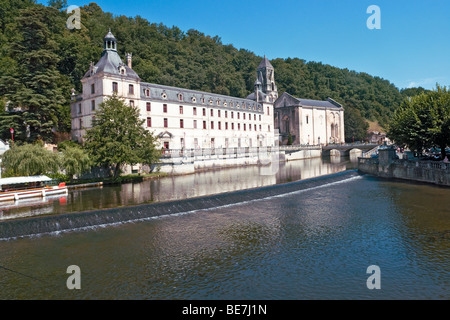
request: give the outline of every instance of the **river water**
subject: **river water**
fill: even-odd
[[[384,180],[355,173],[352,161],[332,162],[318,159],[281,163],[277,174],[270,176],[262,175],[259,167],[236,168],[123,185],[72,191],[67,197],[2,210],[3,221],[33,216],[52,216],[120,206],[124,211],[135,205],[210,195],[225,192],[239,200],[234,190],[255,189],[255,194],[267,186],[287,183],[290,191],[248,200],[201,210],[188,210],[183,214],[170,214],[134,222],[108,224],[84,229],[5,239],[0,242],[0,299],[269,299],[273,300],[312,299],[450,299],[450,189],[430,185]],[[69,290],[66,284],[68,277],[67,268],[74,264],[80,268],[81,289]],[[366,271],[372,265],[379,266],[379,289],[368,289],[367,280],[372,275]]]

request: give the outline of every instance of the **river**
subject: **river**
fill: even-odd
[[[276,175],[262,175],[259,167],[235,168],[146,181],[139,183],[71,191],[67,197],[2,210],[2,223],[17,219],[24,220],[41,216],[75,215],[80,211],[117,209],[125,212],[134,206],[150,206],[154,203],[204,197],[226,192],[221,201],[233,196],[233,203],[208,208],[158,216],[126,223],[103,224],[86,228],[4,239],[0,243],[0,299],[242,299],[246,300],[339,299],[450,299],[450,189],[431,185],[382,180],[371,176],[357,174],[353,169],[355,164],[349,161],[333,162],[317,159],[281,163]],[[66,284],[69,275],[67,267],[77,265],[80,271],[81,289],[69,290]],[[381,289],[368,289],[367,280],[371,275],[367,269],[374,264],[381,272],[378,279]],[[234,191],[253,188],[254,199]],[[280,185],[275,194],[267,186]]]

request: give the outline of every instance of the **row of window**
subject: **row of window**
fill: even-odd
[[[243,131],[247,131],[247,129],[252,132],[252,124],[248,124],[248,128],[246,124],[242,124],[243,126]],[[259,127],[255,124],[254,123],[253,128],[254,131],[258,131],[258,127],[260,132],[261,130],[262,132],[262,126],[260,123]],[[152,118],[148,116],[147,121],[147,127],[152,127]],[[180,123],[179,127],[184,129],[184,119],[179,119]],[[168,118],[164,118],[164,128],[168,128]],[[229,124],[228,122],[224,122],[224,130],[229,130]],[[193,120],[193,128],[197,130],[197,120]],[[217,128],[218,130],[222,130],[222,122],[217,122],[218,127]],[[214,129],[214,125],[215,125],[214,121],[210,121],[210,129]],[[203,121],[203,129],[208,129],[207,126],[207,121]],[[231,125],[231,130],[235,130],[235,123],[230,123]],[[237,130],[241,130],[241,123],[237,123]],[[270,132],[270,124],[268,127],[268,131]]]
[[[147,101],[146,106],[146,110],[147,112],[151,112],[151,103]],[[168,111],[168,106],[167,104],[163,104],[163,113],[167,113]],[[184,114],[184,108],[183,106],[179,106],[179,113],[180,115]],[[206,108],[202,108],[202,115],[206,117],[207,110],[206,112]],[[193,107],[193,115],[196,116],[197,114],[197,107]],[[223,110],[217,110],[217,117],[221,117],[222,113],[220,112]],[[210,113],[211,117],[214,117],[214,109],[210,109]],[[224,117],[227,118],[228,116],[228,112],[226,109],[224,112]],[[270,115],[270,109],[271,108],[267,107],[267,115]],[[231,118],[234,118],[234,112],[230,110],[231,114]],[[237,117],[239,120],[240,116],[240,112],[237,112]],[[243,118],[245,121],[246,115],[247,114],[243,113]],[[256,114],[254,114],[254,119],[256,122]],[[259,115],[259,121],[261,121],[261,115]],[[249,119],[251,119],[251,115],[249,112]]]

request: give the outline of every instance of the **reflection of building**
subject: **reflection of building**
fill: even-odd
[[[139,108],[141,117],[145,122],[145,126],[160,138],[161,143],[166,149],[202,148],[274,146],[273,103],[278,96],[274,79],[273,68],[265,57],[260,64],[254,93],[250,95],[245,99],[186,89],[142,82],[140,78],[132,68],[132,55],[128,53],[124,64],[117,52],[117,41],[110,31],[104,39],[104,50],[98,64],[91,64],[89,70],[82,79],[83,91],[81,95],[72,97],[71,111],[72,125],[72,136],[74,140],[82,141],[86,129],[90,128],[99,104],[115,93],[124,99],[128,105]]]
[[[283,93],[274,103],[275,120],[274,121],[275,129],[279,129],[281,144],[287,144],[289,135],[291,135],[293,144],[314,144],[312,145],[343,143],[345,142],[344,125],[344,109],[340,104],[331,99],[324,101],[302,99],[296,98],[287,93]]]

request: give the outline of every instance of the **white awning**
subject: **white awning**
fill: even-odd
[[[20,184],[36,182],[48,182],[54,180],[44,175],[40,175],[42,176],[33,176],[19,177],[1,178],[0,181],[0,185],[7,185]]]

